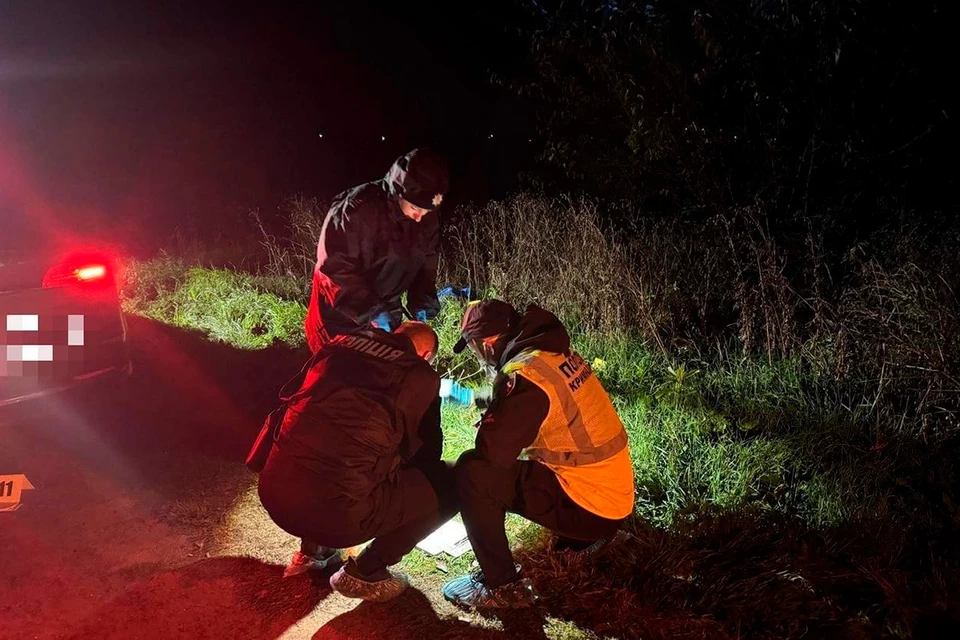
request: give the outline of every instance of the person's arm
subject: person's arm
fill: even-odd
[[[489,408],[493,401],[494,393],[493,395],[494,387],[486,385],[473,389],[473,400],[474,404],[479,410],[484,411]]]
[[[523,450],[532,444],[549,412],[549,398],[540,388],[519,374],[501,378],[495,389],[493,402],[485,413],[479,427],[476,442],[476,449],[482,458],[499,467],[508,467],[515,463]]]
[[[377,296],[369,281],[366,264],[367,258],[363,249],[365,235],[374,232],[367,225],[361,204],[346,199],[330,210],[323,226],[318,246],[318,259],[317,268],[333,285],[332,306],[359,323],[365,322],[370,315],[376,315]]]
[[[408,462],[414,458],[435,460],[439,460],[442,454],[443,440],[440,418],[439,376],[426,364],[423,368],[418,367],[407,375],[397,401],[397,412],[403,431],[400,447],[400,455],[403,460]]]
[[[439,312],[440,306],[436,290],[436,281],[439,259],[440,224],[438,212],[432,212],[421,223],[425,235],[423,242],[426,252],[425,260],[408,289],[408,306],[415,319],[422,320],[434,318]]]

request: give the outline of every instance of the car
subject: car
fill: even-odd
[[[119,269],[115,251],[76,239],[53,241],[45,236],[41,225],[20,223],[7,211],[0,211],[4,223],[0,235],[0,407],[22,402],[105,378],[111,374],[130,375],[132,367],[127,341],[127,326],[121,309],[118,280]]]

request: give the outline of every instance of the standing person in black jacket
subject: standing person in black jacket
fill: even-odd
[[[439,252],[439,216],[435,210],[440,206],[449,186],[448,168],[440,156],[428,149],[414,149],[398,159],[383,179],[358,186],[336,197],[325,219],[318,245],[310,304],[305,322],[306,338],[313,352],[334,335],[373,323],[388,332],[401,323],[401,295],[407,292],[409,309],[420,322],[433,318],[439,310],[435,283]]]
[[[302,539],[301,551],[295,556],[291,569],[325,569],[341,562],[340,549],[374,540],[358,557],[352,558],[330,578],[331,587],[346,596],[375,601],[391,600],[408,586],[406,576],[389,568],[414,548],[417,543],[456,513],[452,470],[441,460],[442,436],[440,425],[439,377],[430,364],[435,357],[438,343],[436,334],[426,323],[406,322],[390,334],[371,326],[333,337],[319,349],[300,390],[291,398],[280,432],[259,479],[259,498],[272,519],[285,531]]]

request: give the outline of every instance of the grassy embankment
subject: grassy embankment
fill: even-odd
[[[590,567],[570,568],[536,542],[544,534],[514,518],[509,528],[524,548],[519,557],[547,587],[544,600],[590,629],[623,636],[687,633],[691,635],[777,637],[803,633],[911,637],[949,610],[957,575],[943,542],[956,510],[941,478],[949,478],[949,465],[903,431],[880,400],[869,403],[856,395],[863,386],[851,386],[823,365],[824,340],[778,355],[727,342],[713,349],[677,348],[626,322],[631,295],[644,295],[613,277],[623,263],[617,246],[604,240],[591,222],[566,236],[541,226],[535,246],[553,246],[551,254],[517,255],[524,247],[502,238],[483,264],[476,250],[456,267],[482,273],[489,290],[519,302],[522,298],[543,300],[569,322],[576,347],[585,355],[615,400],[628,431],[637,487],[636,518],[629,527],[635,538],[620,554]],[[188,265],[169,256],[134,265],[126,290],[126,311],[205,331],[211,338],[245,348],[302,343],[303,285],[294,268],[258,275]],[[466,357],[452,355],[461,307],[448,301],[435,323],[441,338],[441,370],[470,383],[477,380],[476,366]],[[445,457],[453,458],[472,445],[477,412],[444,407]],[[584,279],[582,268],[545,280],[574,252],[595,239],[590,254],[594,279]],[[404,564],[417,574],[435,570],[435,562],[415,552]],[[521,273],[509,273],[498,251],[509,251],[530,265]],[[468,566],[470,554],[448,567],[452,574]],[[584,290],[592,297],[589,308],[577,307]]]

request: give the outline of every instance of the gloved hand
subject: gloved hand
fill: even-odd
[[[461,385],[453,379],[445,378],[441,380],[439,396],[445,402],[452,402],[467,407],[473,404],[474,396],[473,390]]]
[[[392,314],[386,311],[383,311],[372,320],[373,325],[390,333],[393,329],[392,322],[393,324],[393,318]]]
[[[420,308],[412,310],[413,315],[413,319],[422,322],[428,322],[437,317],[439,310],[438,308],[425,307],[427,308]]]
[[[447,286],[437,291],[437,295],[438,299],[442,299],[446,297],[453,297],[462,300],[469,300],[471,295],[471,287],[461,287]]]

